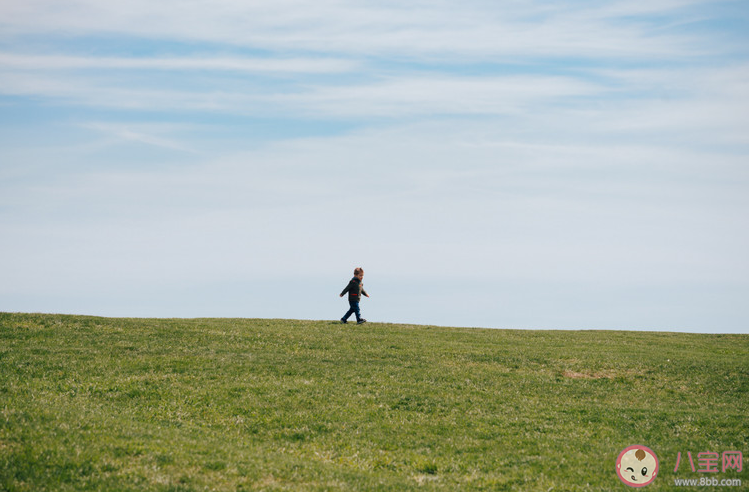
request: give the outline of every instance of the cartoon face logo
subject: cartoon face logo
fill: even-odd
[[[635,445],[625,448],[619,455],[616,462],[616,468],[617,474],[622,482],[631,487],[642,487],[651,483],[656,477],[659,465],[657,457],[653,451],[647,447],[639,445]]]

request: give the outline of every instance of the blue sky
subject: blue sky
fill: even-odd
[[[419,2],[303,1],[120,2],[35,0],[0,4],[0,310],[54,312],[117,316],[197,316],[338,319],[348,307],[338,296],[356,265],[366,269],[363,314],[372,321],[507,328],[617,329],[748,333],[749,325],[749,7],[742,1]]]

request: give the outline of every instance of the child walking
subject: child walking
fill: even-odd
[[[340,297],[343,297],[347,292],[350,308],[341,319],[341,323],[346,323],[351,314],[355,314],[358,324],[366,323],[366,319],[360,317],[360,311],[359,304],[361,295],[368,297],[370,297],[363,288],[362,280],[364,272],[362,268],[358,267],[354,270],[354,276],[345,289],[341,292]]]

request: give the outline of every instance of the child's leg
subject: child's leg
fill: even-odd
[[[346,313],[342,319],[342,321],[346,321],[351,315],[351,314],[355,314],[357,322],[361,320],[360,314],[359,301],[349,299],[350,309]]]
[[[353,307],[353,305],[345,314],[341,319],[342,321],[346,321],[351,315],[352,313],[353,315],[355,311]]]

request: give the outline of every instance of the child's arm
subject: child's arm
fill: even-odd
[[[346,287],[341,293],[339,297],[343,297],[345,294],[351,290],[351,282],[349,282],[349,283]]]

